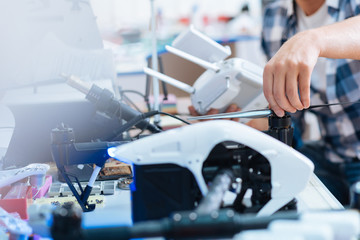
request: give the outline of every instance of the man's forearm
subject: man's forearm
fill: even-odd
[[[346,58],[360,60],[360,16],[356,16],[343,21],[333,24],[310,30],[308,33],[313,35],[316,40],[314,42],[318,47],[320,51],[319,57],[334,58],[338,59],[341,58]]]

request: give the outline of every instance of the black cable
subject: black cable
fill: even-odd
[[[140,132],[136,135],[133,137],[131,138],[134,139],[138,139],[139,138],[141,134],[143,134],[146,128],[145,126],[144,128],[140,129]],[[149,124],[149,121],[146,122]],[[159,126],[156,127],[160,128],[162,130]],[[137,128],[133,128],[134,130]]]
[[[140,135],[144,133],[145,129],[142,129],[138,134],[130,138],[134,139],[138,139],[140,136]]]
[[[155,115],[160,114],[166,115],[172,117],[189,125],[192,124],[172,114],[167,113],[165,112],[155,111],[151,111],[149,112],[140,114],[125,124],[119,129],[115,132],[115,136],[117,136],[122,133],[129,130],[132,127],[141,121],[145,120],[146,119]]]
[[[113,93],[106,89],[103,89],[94,84],[90,87],[86,85],[79,79],[73,78],[69,78],[67,83],[82,92],[86,94],[86,99],[95,104],[96,110],[104,113],[111,118],[116,118],[120,120],[130,121],[134,119],[138,119],[137,116],[141,116],[141,113],[139,112],[115,98]],[[148,124],[144,119],[136,123],[136,127],[141,129],[145,127],[151,132],[156,133],[161,131],[157,126],[153,124]]]
[[[151,86],[150,88],[152,78],[147,74],[146,73],[146,77],[145,92],[144,99],[147,105],[149,111],[151,108],[149,99],[150,91]],[[166,83],[162,81],[160,81],[161,83],[163,93],[164,97],[163,96],[163,101],[168,100],[168,92]],[[164,74],[164,71],[162,59],[159,55],[158,58],[158,67],[159,72]],[[150,68],[151,68],[151,62],[149,59],[147,62],[147,67]]]
[[[167,84],[163,81],[161,81],[163,93],[164,97],[163,96],[163,101],[168,100],[168,95]],[[159,55],[158,57],[159,69],[160,73],[163,73],[164,74],[163,64],[162,59]]]
[[[71,86],[86,94],[86,99],[87,99],[95,104],[96,110],[104,113],[108,116],[112,118],[117,118],[122,121],[123,119],[127,122],[107,138],[105,139],[112,139],[118,136],[122,133],[129,130],[131,127],[135,126],[140,129],[147,129],[153,133],[157,133],[163,131],[160,127],[155,124],[151,124],[146,119],[150,117],[155,115],[160,114],[168,115],[181,121],[187,124],[191,124],[190,123],[182,119],[167,113],[162,112],[158,111],[151,111],[146,113],[142,113],[121,102],[114,97],[113,93],[106,89],[103,89],[94,84],[90,87],[86,85],[79,79],[73,77],[68,79],[67,83]],[[126,97],[125,95],[122,96]]]
[[[340,102],[336,103],[322,104],[309,106],[307,109],[303,109],[305,110],[310,109],[324,107],[336,105],[341,105],[352,104],[356,104],[360,103],[360,101],[350,101],[346,102]]]
[[[143,98],[145,99],[145,95],[138,91],[134,90],[121,90],[121,93],[133,93],[139,95]]]
[[[151,79],[149,75],[147,73],[146,75],[146,79],[145,90],[145,94],[144,99],[147,105],[149,111],[151,108],[149,100],[150,91]],[[148,60],[147,63],[147,67],[150,68],[150,60]]]
[[[158,114],[166,115],[174,118],[188,125],[192,124],[191,123],[176,116],[175,115],[164,112],[158,111]]]
[[[129,121],[127,122],[118,129],[115,132],[110,138],[113,138],[118,136],[122,133],[127,131],[131,129],[130,128],[142,121],[143,121],[148,118],[154,115],[158,114],[157,111],[150,111],[152,112],[143,113],[138,115]],[[140,128],[142,129],[146,128],[144,127],[145,128]]]
[[[174,118],[180,121],[181,121],[186,124],[190,125],[191,123],[184,120],[172,114],[171,114],[164,112],[158,111],[158,114],[166,115]],[[140,133],[135,136],[134,137],[134,138],[138,138],[144,131],[145,129],[146,128],[142,129]]]

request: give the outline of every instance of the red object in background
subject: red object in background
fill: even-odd
[[[227,23],[228,22],[232,20],[233,18],[234,17],[223,15],[219,15],[218,17],[218,21],[221,22]]]
[[[0,189],[0,193],[3,198],[4,199],[0,199],[0,205],[3,209],[9,213],[18,213],[21,219],[26,220],[28,219],[27,209],[28,203],[32,203],[33,198],[37,198],[44,197],[48,191],[52,183],[52,176],[45,176],[45,182],[40,189],[34,189],[30,186],[20,181],[15,184],[1,188]]]
[[[28,219],[27,209],[28,203],[28,201],[32,201],[32,187],[20,182],[17,184],[13,185],[9,188],[5,187],[1,188],[0,192],[3,193],[5,189],[7,190],[6,194],[3,199],[0,199],[0,205],[3,209],[9,213],[17,213],[20,217],[21,219],[26,220]]]
[[[27,203],[28,199],[23,198],[21,199],[1,199],[0,202],[0,207],[1,207],[6,211],[9,213],[13,213],[15,212],[19,214],[20,218],[24,220],[28,220],[27,205]]]
[[[208,26],[210,24],[210,20],[208,16],[206,15],[204,15],[203,18],[203,22],[204,26]]]
[[[190,24],[190,18],[188,17],[181,17],[180,19],[179,17],[179,22],[182,24],[186,25],[186,26]]]

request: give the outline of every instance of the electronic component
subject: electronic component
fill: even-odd
[[[95,209],[95,204],[90,204],[87,200],[91,193],[98,175],[105,162],[109,159],[107,152],[107,148],[121,144],[121,142],[97,142],[75,143],[75,135],[72,129],[64,125],[60,125],[59,127],[52,130],[51,135],[52,145],[51,143],[52,156],[61,175],[65,180],[69,188],[84,211],[91,211]],[[66,171],[65,166],[76,164],[95,164],[94,168],[90,178],[84,190],[76,176],[72,176]],[[78,186],[77,190],[72,183],[70,177],[76,180]]]
[[[94,84],[87,86],[87,84],[80,79],[74,76],[67,76],[67,83],[71,86],[77,89],[81,92],[85,94],[87,99],[91,102],[95,104],[97,110],[104,113],[108,116],[112,118],[116,118],[120,120],[124,120],[128,122],[142,114],[129,106],[122,103],[114,97],[113,93],[106,89],[102,89]],[[150,123],[144,119],[135,124],[135,126],[141,129],[147,129],[152,132],[155,133],[162,131],[155,125]],[[124,131],[128,130],[126,126],[117,131],[118,135],[119,134]]]

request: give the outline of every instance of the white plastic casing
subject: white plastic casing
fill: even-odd
[[[192,24],[188,29],[184,31],[176,37],[172,44],[173,47],[208,62],[217,62],[223,60],[227,57],[231,55],[231,50],[229,46],[223,46],[204,34],[194,28]]]
[[[202,168],[204,162],[213,148],[218,144],[225,141],[233,141],[248,146],[261,154],[269,161],[271,168],[271,182],[272,186],[271,195],[272,199],[259,211],[258,215],[268,215],[272,214],[290,201],[300,193],[306,187],[314,168],[313,163],[306,157],[285,144],[259,131],[240,123],[224,120],[213,120],[194,124],[156,134],[133,142],[109,149],[109,155],[121,161],[140,165],[161,164],[175,164],[186,168],[190,170],[194,176],[203,195],[207,193],[208,189],[202,174]]]
[[[343,240],[358,239],[360,232],[360,216],[358,210],[345,210],[333,211],[324,210],[320,211],[311,211],[300,214],[300,218],[297,220],[275,220],[270,223],[267,229],[261,230],[250,230],[244,231],[236,235],[233,239],[236,240],[280,240],[285,239],[328,240]]]
[[[263,94],[262,83],[262,79],[263,69],[252,63],[246,60],[238,58],[232,58],[219,63],[220,71],[216,72],[209,70],[205,71],[196,81],[193,86],[197,90],[191,96],[192,104],[199,114],[206,114],[209,109],[212,108],[220,109],[220,112],[224,112],[229,105],[233,103],[237,104],[243,111],[252,110],[266,107],[268,104]]]

